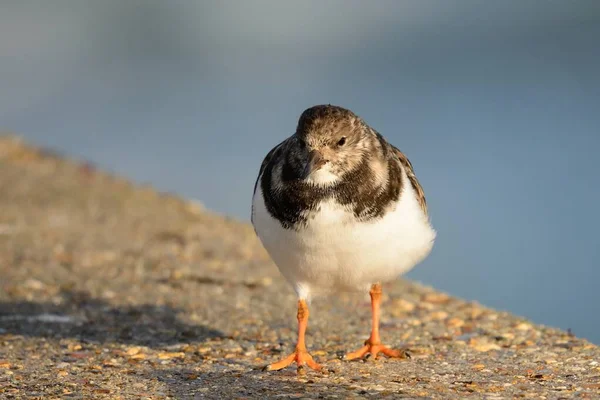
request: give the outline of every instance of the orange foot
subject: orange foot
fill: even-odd
[[[357,351],[346,354],[343,358],[345,360],[352,360],[364,357],[366,354],[370,354],[373,358],[373,359],[377,359],[378,354],[382,353],[388,357],[395,358],[410,358],[410,355],[407,350],[402,349],[398,350],[391,349],[385,346],[380,343],[373,343],[369,339],[365,341],[365,345]]]
[[[295,361],[298,366],[298,371],[302,370],[303,366],[306,365],[314,370],[321,370],[322,366],[314,361],[311,355],[305,350],[296,349],[292,354],[278,362],[268,365],[263,369],[266,371],[275,371],[283,369],[290,365]]]

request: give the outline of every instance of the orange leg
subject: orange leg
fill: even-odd
[[[298,323],[298,338],[295,351],[287,357],[278,362],[266,366],[264,370],[271,371],[281,370],[295,362],[297,363],[299,372],[304,365],[306,365],[315,370],[321,370],[323,367],[314,361],[311,355],[307,351],[305,343],[305,333],[307,326],[309,314],[308,307],[305,300],[298,300],[298,311],[297,315]]]
[[[345,360],[351,360],[364,357],[366,354],[370,354],[375,360],[380,352],[389,357],[400,358],[405,358],[409,357],[407,352],[403,350],[396,350],[390,349],[382,344],[381,343],[379,332],[379,318],[380,308],[382,289],[381,284],[373,284],[370,291],[372,314],[372,328],[370,337],[365,341],[365,345],[358,350],[347,354],[344,357]]]

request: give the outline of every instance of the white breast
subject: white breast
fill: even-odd
[[[394,209],[386,213],[384,217],[368,222],[356,222],[351,211],[347,210],[332,200],[322,204],[318,213],[301,230],[284,229],[279,222],[270,215],[266,209],[260,183],[253,198],[253,224],[262,243],[281,272],[294,287],[300,298],[308,298],[311,293],[335,290],[367,290],[372,283],[389,281],[408,271],[425,258],[431,251],[436,235],[419,205],[410,184],[404,185],[400,200]],[[408,181],[404,175],[404,183]]]

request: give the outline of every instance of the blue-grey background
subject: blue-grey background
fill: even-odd
[[[425,188],[438,238],[434,252],[407,276],[462,297],[527,316],[537,322],[572,329],[574,333],[600,343],[599,189],[600,103],[600,1],[395,1],[168,1],[152,0],[55,1],[0,0],[0,128],[137,180],[203,202],[208,208],[248,221],[252,187],[261,159],[271,147],[293,132],[300,111],[316,103],[332,103],[352,109],[409,155]]]

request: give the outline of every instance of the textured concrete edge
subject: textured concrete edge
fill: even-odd
[[[221,214],[212,210],[205,208],[203,204],[197,200],[188,199],[175,193],[163,192],[152,185],[136,182],[126,177],[110,171],[104,167],[93,163],[87,160],[74,157],[49,147],[40,146],[30,142],[21,136],[13,133],[0,131],[0,162],[5,161],[15,163],[51,161],[76,167],[93,169],[95,173],[116,179],[127,184],[134,190],[150,190],[160,195],[167,196],[172,200],[179,201],[192,213],[208,215],[220,219],[225,223],[238,225],[247,229],[252,229],[250,223],[231,216]],[[404,278],[409,282],[424,291],[443,296],[467,303],[484,310],[492,311],[509,316],[516,320],[527,322],[539,330],[549,330],[582,340],[595,347],[599,346],[585,338],[579,337],[568,330],[532,321],[529,317],[517,314],[506,310],[490,307],[475,300],[462,298],[443,291],[417,280]]]

